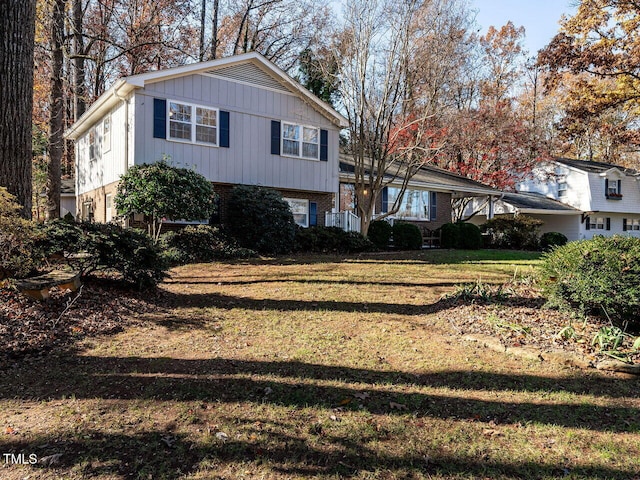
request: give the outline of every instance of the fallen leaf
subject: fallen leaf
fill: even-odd
[[[161,441],[165,443],[169,448],[173,447],[173,443],[174,444],[176,440],[175,437],[174,437],[167,435],[162,437],[161,436]]]
[[[390,402],[389,404],[391,409],[402,410],[406,410],[408,409],[406,405],[394,402]]]
[[[217,432],[215,436],[220,440],[222,441],[226,441],[228,439],[228,435],[226,433],[222,432]]]
[[[45,466],[49,466],[54,465],[59,463],[62,456],[61,452],[53,455],[46,456],[39,459],[39,463]]]
[[[341,400],[339,404],[341,406],[343,406],[348,404],[353,400],[350,398],[346,398],[342,400]]]
[[[370,395],[370,394],[366,392],[358,392],[353,394],[353,397],[362,400],[364,400],[371,396]]]
[[[17,434],[16,430],[14,429],[10,426],[7,426],[5,430],[5,434],[9,435],[16,434]]]
[[[498,430],[492,429],[484,429],[482,433],[483,433],[483,435],[491,437],[499,436],[503,436],[503,433]]]

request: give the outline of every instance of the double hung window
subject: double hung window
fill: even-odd
[[[200,143],[210,145],[218,145],[218,116],[219,110],[190,104],[168,101],[168,107],[169,139],[194,143]]]
[[[282,122],[282,155],[318,160],[320,152],[320,131],[318,128]]]

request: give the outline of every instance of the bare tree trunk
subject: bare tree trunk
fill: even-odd
[[[53,6],[52,23],[52,59],[50,83],[51,87],[49,130],[49,158],[47,182],[47,219],[51,220],[60,217],[61,162],[64,150],[63,133],[63,117],[64,113],[63,92],[63,82],[62,78],[64,63],[63,47],[65,12],[66,0],[56,0]]]
[[[211,59],[217,59],[218,35],[219,0],[214,0],[213,5],[213,11],[212,32]]]
[[[74,122],[86,111],[85,59],[84,42],[83,19],[82,0],[73,0],[73,24],[74,56]]]
[[[205,38],[205,32],[206,10],[206,0],[202,0],[201,9],[200,27],[199,42],[199,61],[202,62],[205,56],[205,44],[204,46]]]
[[[24,218],[30,219],[32,215],[32,127],[34,52],[35,18],[35,0],[1,0],[0,6],[0,80],[0,186],[5,186],[11,194],[15,195],[19,204],[23,207],[21,214]]]

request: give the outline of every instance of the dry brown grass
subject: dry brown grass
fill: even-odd
[[[464,281],[502,282],[532,269],[529,258],[477,254],[469,259],[440,252],[425,252],[409,255],[384,255],[353,258],[313,257],[178,267],[149,302],[156,305],[152,313],[142,313],[120,334],[84,341],[75,349],[19,362],[4,373],[0,391],[1,428],[0,453],[62,455],[51,466],[0,466],[0,478],[168,478],[217,479],[256,478],[413,478],[450,479],[513,478],[640,479],[640,406],[638,380],[511,358],[467,344],[452,334],[446,319],[450,305],[440,297]]]

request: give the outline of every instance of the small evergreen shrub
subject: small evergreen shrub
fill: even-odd
[[[378,248],[384,250],[388,249],[392,234],[392,230],[393,228],[390,223],[384,220],[375,220],[370,223],[367,235],[368,239]]]
[[[133,229],[124,229],[116,224],[103,224],[87,222],[70,222],[63,219],[56,219],[41,226],[42,237],[36,246],[46,257],[63,256],[69,264],[83,275],[102,270],[114,270],[120,273],[124,281],[134,284],[142,289],[156,286],[166,275],[167,265],[162,256],[161,251],[150,236],[143,232]]]
[[[441,235],[441,248],[454,249],[461,248],[461,231],[458,223],[446,223],[440,227]]]
[[[317,226],[308,228],[298,228],[296,233],[295,244],[295,250],[299,252],[316,253],[354,253],[374,250],[375,246],[368,238],[357,232],[347,232],[337,227],[327,227]]]
[[[35,247],[38,237],[38,233],[33,222],[24,219],[19,216],[20,205],[15,201],[15,197],[7,192],[6,188],[0,186],[0,280],[9,277],[20,278],[26,276],[38,266],[40,259]]]
[[[545,251],[547,251],[557,246],[562,246],[568,243],[568,238],[563,234],[559,232],[545,232],[540,238],[540,248]]]
[[[470,223],[458,223],[457,225],[459,229],[460,235],[460,248],[464,249],[473,250],[477,250],[483,248],[483,241],[481,232],[479,227],[474,224]]]
[[[296,226],[293,216],[288,204],[279,193],[271,189],[255,186],[237,186],[232,191],[228,203],[228,227],[230,233],[240,246],[251,249],[263,254],[280,254],[292,252],[294,246]]]
[[[523,215],[511,217],[497,217],[489,220],[481,226],[481,231],[488,234],[489,247],[501,249],[537,250],[539,246],[539,228],[543,222],[537,219]]]
[[[541,269],[541,281],[545,294],[552,305],[575,308],[583,313],[592,313],[611,318],[621,324],[626,321],[636,329],[640,327],[640,238],[618,236],[608,237],[597,236],[592,239],[567,243],[544,254]]]
[[[250,258],[257,254],[252,250],[239,247],[235,241],[227,237],[219,228],[206,225],[190,226],[178,231],[164,233],[159,240],[164,255],[168,262],[174,264],[182,264],[197,263],[236,258]]]
[[[422,248],[423,242],[422,234],[419,228],[413,224],[405,222],[395,222],[392,228],[393,236],[393,244],[396,249],[405,250],[418,250]]]

